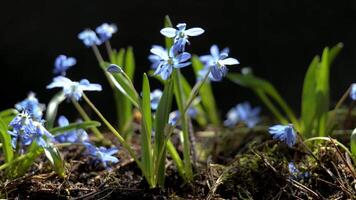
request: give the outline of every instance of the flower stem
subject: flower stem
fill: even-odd
[[[91,121],[91,120],[87,113],[86,112],[78,102],[74,100],[72,100],[72,102],[75,107],[79,113],[85,121]],[[101,133],[98,128],[94,127],[91,128],[91,129],[95,136],[99,141],[103,141],[104,139],[103,135]]]
[[[108,56],[110,57],[112,53],[112,48],[110,43],[107,39],[107,41],[105,41],[105,45],[107,52]]]
[[[87,103],[94,111],[105,124],[109,129],[118,139],[121,144],[126,148],[130,155],[135,161],[137,165],[138,165],[145,177],[147,177],[145,173],[144,169],[141,163],[138,159],[132,148],[130,146],[124,139],[120,134],[106,119],[102,114],[89,99],[84,93],[83,96],[84,99]]]
[[[95,56],[99,63],[100,66],[104,61],[103,57],[102,57],[100,52],[97,46],[95,45],[93,45],[92,48],[93,51]]]

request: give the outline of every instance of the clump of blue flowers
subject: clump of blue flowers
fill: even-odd
[[[117,26],[114,24],[103,23],[103,24],[99,26],[96,28],[96,32],[98,35],[100,39],[101,43],[102,43],[110,39],[111,39],[112,35],[117,32]]]
[[[90,29],[87,29],[78,34],[78,39],[82,40],[82,41],[86,47],[91,47],[95,45],[99,45],[101,44],[101,40],[99,39],[94,31]]]
[[[73,57],[69,57],[65,55],[59,55],[55,60],[53,73],[55,74],[59,74],[65,76],[68,69],[76,64],[76,59]]]
[[[295,132],[292,124],[288,124],[290,125],[276,125],[269,128],[269,133],[272,135],[273,139],[279,140],[283,142],[289,146],[289,147],[293,147],[295,144],[297,139],[297,135],[296,132]]]
[[[70,130],[65,132],[56,134],[55,137],[55,141],[59,142],[60,143],[82,143],[90,141],[88,135],[86,131],[82,129],[73,129],[75,130]],[[65,127],[69,125],[69,123],[68,119],[64,116],[60,116],[58,119],[58,123],[59,127]]]
[[[65,95],[68,99],[73,99],[77,101],[82,97],[84,91],[101,91],[102,89],[101,85],[97,84],[93,84],[88,81],[87,79],[83,79],[79,82],[72,81],[68,78],[61,76],[59,76],[54,78],[52,83],[47,86],[47,89],[50,89],[58,87],[58,88],[62,88]]]
[[[24,100],[16,104],[15,107],[19,112],[25,111],[33,118],[37,120],[41,120],[43,115],[43,111],[45,110],[45,105],[40,103],[36,97],[35,93],[31,92],[30,92],[27,98]]]
[[[259,114],[261,110],[259,107],[253,108],[251,106],[249,102],[243,102],[230,109],[227,114],[227,118],[224,122],[224,126],[232,127],[236,125],[237,123],[242,122],[244,123],[250,128],[254,127],[260,120]]]

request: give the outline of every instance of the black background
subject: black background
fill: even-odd
[[[162,28],[164,14],[169,14],[174,24],[185,22],[191,27],[201,27],[207,31],[202,36],[191,38],[192,45],[188,48],[189,52],[200,55],[208,53],[211,44],[217,44],[221,47],[229,46],[231,50],[231,56],[237,58],[241,64],[230,69],[238,72],[242,67],[251,66],[256,74],[271,81],[294,109],[298,112],[300,104],[300,96],[304,74],[311,60],[316,54],[320,54],[325,46],[332,46],[339,42],[343,42],[345,46],[341,54],[337,59],[331,71],[332,102],[337,101],[349,84],[354,81],[356,61],[356,1],[350,0],[337,1],[327,0],[302,1],[292,0],[259,1],[255,0],[227,0],[223,1],[197,0],[164,1],[160,0],[134,1],[99,1],[79,0],[47,1],[43,0],[29,1],[2,1],[0,8],[0,65],[1,69],[0,82],[0,109],[11,107],[26,96],[29,91],[36,92],[41,102],[47,103],[55,91],[46,91],[45,86],[50,83],[53,77],[52,71],[54,59],[61,53],[76,57],[78,61],[77,65],[68,72],[68,76],[73,80],[84,78],[104,85],[104,92],[90,94],[96,104],[110,117],[114,117],[110,90],[91,50],[85,47],[77,38],[77,34],[85,28],[94,28],[104,22],[117,23],[119,31],[111,41],[114,48],[133,46],[137,65],[135,84],[140,88],[142,73],[149,70],[148,54],[152,44],[163,44],[163,36],[158,32]],[[222,82],[214,84],[214,91],[220,108],[223,112],[240,101],[249,100],[255,105],[260,104],[259,100],[249,91],[226,80]],[[192,72],[188,67],[182,70],[193,81]],[[72,112],[69,104],[63,112]]]

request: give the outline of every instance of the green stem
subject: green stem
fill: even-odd
[[[180,176],[184,178],[185,177],[184,170],[184,164],[179,155],[172,142],[170,141],[172,140],[168,140],[166,143],[167,147],[166,145],[167,150],[170,154],[172,158],[176,165],[178,172],[180,175]]]
[[[105,124],[113,134],[117,137],[119,141],[128,151],[130,155],[135,161],[143,173],[146,178],[148,178],[140,161],[138,159],[136,155],[130,146],[124,139],[116,130],[106,119],[101,113],[89,99],[85,94],[83,94],[83,98],[87,103],[94,111]],[[148,180],[150,179],[146,179]]]
[[[108,56],[110,57],[112,54],[112,48],[110,43],[108,39],[106,42],[105,40],[105,45],[107,52]]]
[[[102,57],[100,52],[97,46],[95,44],[94,46],[93,44],[92,49],[96,58],[99,63],[100,66],[104,61],[103,57]]]
[[[72,102],[74,106],[77,110],[84,120],[85,121],[91,121],[91,120],[87,113],[86,112],[78,102],[74,100],[72,100]],[[94,134],[96,138],[100,141],[103,141],[104,139],[103,135],[101,133],[98,128],[94,127],[93,127],[91,128],[90,128]]]

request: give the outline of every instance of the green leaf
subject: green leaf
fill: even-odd
[[[314,120],[317,115],[316,112],[317,112],[318,96],[316,92],[316,84],[317,72],[319,64],[319,60],[320,60],[319,56],[315,56],[310,65],[304,79],[303,89],[302,96],[302,108],[301,115],[302,125],[302,129],[301,133],[306,136],[309,137],[311,136],[311,132],[313,128],[314,124]]]
[[[125,60],[124,70],[127,75],[132,81],[134,80],[135,64],[135,60],[134,56],[133,49],[132,47],[128,47],[126,51]]]
[[[8,133],[8,128],[7,123],[6,125],[0,116],[0,140],[2,144],[2,148],[4,155],[5,159],[5,163],[8,163],[12,161],[14,156],[14,155],[11,143],[11,137]]]
[[[165,171],[165,161],[166,157],[165,140],[165,133],[166,125],[168,125],[169,114],[170,114],[172,104],[173,92],[173,83],[170,79],[166,82],[163,93],[156,112],[155,125],[155,153],[156,159],[159,159],[159,155],[162,155],[160,160],[156,160],[156,167],[158,184],[162,186],[164,185]]]
[[[56,118],[59,105],[60,104],[66,99],[64,94],[62,91],[54,95],[54,96],[50,101],[48,104],[46,111],[46,128],[49,129],[53,128],[54,124]]]
[[[350,138],[350,142],[351,152],[353,156],[354,160],[356,160],[356,128],[355,128],[352,133]]]
[[[165,37],[165,44],[167,51],[173,46],[173,38],[169,38]],[[172,23],[169,16],[167,15],[166,14],[164,21],[164,27],[173,27]]]
[[[217,108],[210,81],[206,81],[202,86],[199,92],[204,108],[206,111],[208,115],[209,119],[214,125],[219,126],[221,122],[219,117]],[[199,72],[199,71],[203,69],[204,67],[197,56],[193,56],[192,59],[192,66],[197,77]]]
[[[98,127],[101,126],[100,122],[96,121],[85,121],[83,122],[71,123],[66,126],[62,127],[58,127],[50,129],[49,132],[54,133],[70,131],[71,130],[86,129],[94,127]]]
[[[60,153],[56,147],[51,145],[49,146],[44,147],[44,152],[47,158],[50,162],[55,172],[61,177],[65,177],[65,168],[64,161]]]
[[[141,106],[142,118],[142,131],[141,135],[142,153],[142,163],[147,173],[145,174],[149,174],[149,180],[153,176],[152,171],[152,166],[151,162],[152,162],[151,146],[151,142],[152,120],[151,108],[150,93],[150,86],[148,78],[146,74],[144,72],[143,81],[142,102]]]

